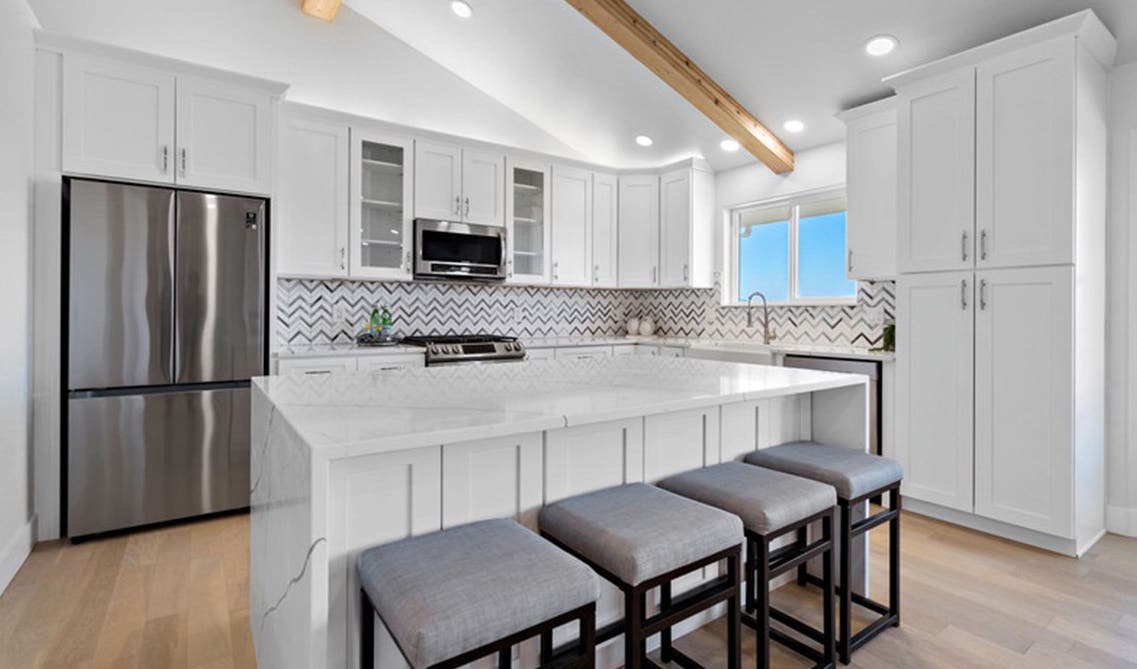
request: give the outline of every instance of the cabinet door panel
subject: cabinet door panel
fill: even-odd
[[[500,154],[464,149],[462,155],[463,216],[465,221],[476,224],[501,226],[505,224],[504,156]]]
[[[148,68],[83,56],[68,54],[63,63],[62,148],[62,168],[64,172],[168,183],[174,182],[174,163],[175,79],[173,75]]]
[[[348,273],[347,262],[349,186],[349,134],[346,126],[284,116],[281,124],[280,139],[279,206],[275,207],[276,268],[278,273],[286,276],[345,277]]]
[[[976,212],[979,241],[978,265],[982,267],[1007,267],[1074,262],[1074,228],[1075,108],[1074,41],[1066,39],[1021,50],[983,63],[977,69],[976,127],[977,137]]]
[[[847,140],[847,274],[849,279],[870,279],[893,278],[896,273],[897,211],[897,126],[895,109],[888,109],[849,122]]]
[[[412,193],[411,176],[415,172],[411,138],[354,128],[351,133],[350,272],[353,277],[362,278],[406,280],[412,276],[413,221],[410,204]]]
[[[461,199],[462,151],[458,146],[415,140],[414,200],[414,217],[447,220],[459,220],[462,214]]]
[[[599,287],[613,287],[617,285],[618,237],[618,188],[616,176],[594,173],[593,178],[592,254],[593,271],[592,285]]]
[[[658,285],[659,243],[659,179],[655,176],[628,176],[619,178],[619,217],[618,234],[619,240],[618,281],[619,287],[653,287]]]
[[[979,307],[976,315],[975,444],[975,511],[980,515],[1050,534],[1073,538],[1072,496],[1073,380],[1073,267],[989,270],[977,274]]]
[[[591,285],[591,245],[592,181],[591,174],[587,171],[568,167],[554,166],[553,171],[552,206],[552,234],[553,280],[554,285],[583,286]]]
[[[975,172],[974,69],[967,69],[912,84],[899,92],[898,142],[899,206],[898,262],[901,273],[972,268],[974,260],[974,176]]]
[[[442,477],[446,483],[442,495],[442,526],[447,528],[466,523],[496,518],[512,518],[537,531],[537,513],[542,502],[543,472],[542,433],[531,434],[444,445],[442,449]]]
[[[973,440],[974,274],[962,272],[903,276],[898,281],[897,363],[897,454],[905,470],[904,494],[925,501],[969,512],[973,506]]]
[[[267,94],[187,76],[179,76],[177,83],[177,182],[181,185],[199,188],[268,194],[271,189],[271,98]]]
[[[691,193],[691,170],[679,170],[660,177],[660,285],[664,287],[687,287],[690,277],[692,208]]]
[[[507,191],[506,196],[508,260],[507,282],[515,283],[544,284],[549,282],[551,276],[550,185],[551,168],[548,164],[532,163],[510,159],[507,163]]]

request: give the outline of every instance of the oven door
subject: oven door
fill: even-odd
[[[498,281],[505,278],[506,241],[505,228],[429,219],[415,219],[415,276],[422,278],[450,278]]]

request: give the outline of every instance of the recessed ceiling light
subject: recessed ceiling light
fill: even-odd
[[[453,0],[450,4],[452,12],[457,16],[464,19],[470,18],[473,12],[472,8],[468,3],[461,0]]]
[[[654,143],[651,137],[644,135],[639,135],[635,138],[635,142],[639,145],[645,147],[651,146]]]
[[[865,51],[870,55],[878,57],[886,55],[892,52],[898,44],[898,40],[894,37],[890,35],[877,35],[868,40],[865,46]]]
[[[783,127],[787,132],[796,133],[803,131],[805,129],[805,125],[802,121],[794,119],[786,121],[783,125]]]
[[[723,140],[720,144],[721,149],[728,152],[737,152],[740,148],[740,144],[736,140],[728,138]]]

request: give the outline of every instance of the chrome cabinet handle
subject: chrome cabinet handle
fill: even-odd
[[[987,243],[988,234],[986,230],[982,230],[980,236],[980,255],[982,260],[986,260],[988,258]]]
[[[169,165],[169,145],[163,145],[161,149],[162,159],[162,170],[161,168],[162,175],[168,173]]]
[[[455,202],[454,215],[461,215],[461,196],[456,194],[455,198]]]
[[[470,201],[468,197],[466,197],[464,203],[464,217],[468,218],[470,211]]]
[[[961,281],[961,309],[966,311],[968,307],[967,298],[967,280],[965,279]]]
[[[181,166],[181,176],[184,177],[186,176],[187,168],[187,149],[183,148],[180,150]]]
[[[594,265],[593,280],[594,284],[599,282],[599,273],[600,265]]]
[[[553,279],[558,281],[559,277],[559,262],[553,262]]]
[[[346,270],[346,248],[341,246],[339,250],[340,252],[340,270]]]
[[[847,272],[851,273],[853,270],[853,249],[849,248],[847,252]]]
[[[405,269],[410,269],[411,265],[411,252],[406,250],[404,257]]]
[[[963,229],[961,240],[961,253],[963,262],[968,260],[968,231]]]
[[[689,265],[685,264],[683,268],[683,279],[685,282],[689,280]]]
[[[980,282],[980,310],[986,310],[987,306],[986,292],[987,284],[987,280],[983,278]]]
[[[657,267],[653,265],[652,272],[652,282],[653,284],[657,283]]]

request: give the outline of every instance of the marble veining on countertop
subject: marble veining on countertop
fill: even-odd
[[[819,371],[682,358],[625,356],[586,360],[539,360],[524,364],[454,366],[379,372],[342,373],[318,376],[292,375],[257,378],[254,382],[311,447],[327,457],[339,457],[527,433],[579,425],[864,384],[868,377]]]

